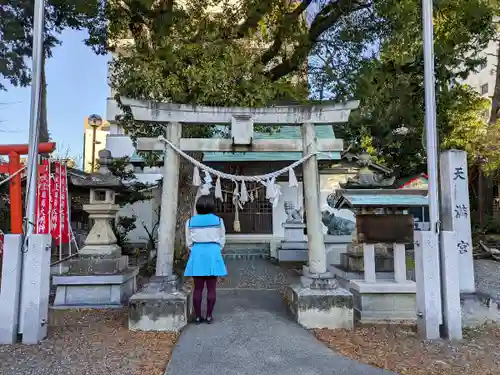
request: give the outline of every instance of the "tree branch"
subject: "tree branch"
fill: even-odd
[[[263,0],[259,2],[259,3],[244,22],[239,27],[235,35],[239,38],[243,38],[248,36],[249,32],[257,27],[259,23],[267,13],[271,10],[272,6],[272,1],[268,0]]]
[[[293,12],[285,14],[281,23],[278,27],[277,33],[272,44],[261,57],[260,61],[264,65],[270,62],[273,58],[277,56],[282,47],[285,40],[286,33],[287,29],[297,22],[302,14],[308,7],[312,2],[312,0],[303,0],[300,5],[295,8]]]
[[[282,62],[270,70],[267,74],[271,79],[275,81],[298,69],[301,64],[306,60],[310,52],[317,42],[320,36],[337,22],[341,17],[362,9],[367,9],[372,5],[371,2],[365,3],[359,3],[358,1],[346,0],[338,0],[337,2],[331,3],[322,8],[315,17],[310,26],[306,39],[300,45],[296,47],[291,57]]]

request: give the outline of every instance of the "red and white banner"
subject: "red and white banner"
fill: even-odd
[[[45,159],[39,167],[39,175],[37,197],[37,217],[35,229],[35,233],[42,234],[48,234],[50,227],[50,220],[49,216],[50,210],[50,179],[49,160]]]
[[[0,230],[0,255],[4,254],[3,253],[4,243],[4,232]]]
[[[67,167],[57,162],[54,165],[54,169],[53,178],[51,182],[51,205],[50,216],[51,228],[50,232],[53,238],[58,241],[59,244],[64,243],[69,243],[71,239],[69,224],[69,210],[68,201],[67,178]]]
[[[61,202],[60,206],[61,216],[60,214],[61,220],[61,237],[60,241],[65,244],[71,242],[71,232],[69,224],[69,199],[67,179],[67,169],[66,165],[61,165],[60,182]]]

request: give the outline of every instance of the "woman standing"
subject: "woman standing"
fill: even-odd
[[[216,300],[216,293],[217,277],[227,276],[227,270],[221,253],[225,243],[225,228],[223,220],[214,214],[215,210],[215,200],[210,196],[204,195],[198,198],[196,205],[196,210],[197,214],[188,220],[185,227],[186,239],[186,243],[188,248],[189,256],[184,275],[189,277],[193,277],[194,283],[193,302],[196,318],[196,323],[200,323],[204,321],[208,323],[212,323],[212,315]],[[206,284],[207,290],[207,311],[205,319],[202,317],[201,308],[203,293]]]

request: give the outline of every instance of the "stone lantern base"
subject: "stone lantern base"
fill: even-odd
[[[84,252],[79,254],[79,258],[70,260],[64,264],[68,272],[53,277],[53,284],[57,287],[54,308],[87,308],[120,307],[128,304],[128,300],[137,290],[136,280],[140,268],[128,266],[128,256],[119,256],[93,255]]]
[[[117,308],[127,305],[129,297],[137,290],[136,280],[139,270],[138,268],[133,268],[109,275],[62,275],[53,277],[53,284],[57,287],[55,300],[53,306],[55,308]]]

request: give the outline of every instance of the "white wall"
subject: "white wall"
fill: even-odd
[[[497,54],[498,43],[490,42],[488,46],[482,53],[482,57],[486,57],[487,63],[479,72],[468,75],[470,76],[463,82],[469,85],[481,94],[481,86],[484,84],[488,84],[488,92],[484,96],[488,97],[492,97],[493,95],[495,83],[496,56]]]
[[[127,205],[120,210],[117,215],[122,217],[126,216],[130,217],[135,215],[141,218],[146,226],[151,231],[154,225],[157,221],[157,213],[159,212],[160,198],[160,188],[157,187],[151,190],[153,197],[152,199],[147,201],[137,202],[132,205]],[[128,240],[132,243],[147,243],[147,233],[142,224],[140,218],[136,222],[136,229],[128,233]]]
[[[283,238],[284,234],[284,229],[282,225],[286,220],[287,215],[286,215],[284,207],[284,202],[289,201],[293,202],[298,210],[303,206],[303,185],[300,181],[298,188],[290,188],[288,182],[277,182],[281,187],[282,196],[279,203],[277,207],[273,209],[273,237]]]
[[[106,147],[111,153],[113,158],[121,158],[127,156],[132,156],[135,151],[131,138],[127,136],[117,135],[113,133],[119,128],[115,125],[111,124],[110,129],[110,133],[106,139]]]

